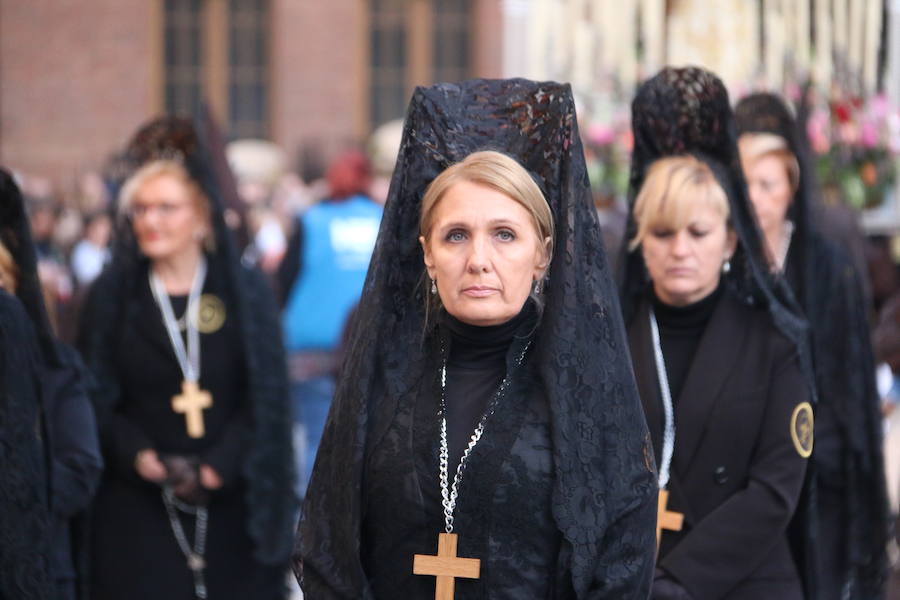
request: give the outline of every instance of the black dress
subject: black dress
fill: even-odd
[[[721,289],[695,305],[676,309],[655,303],[664,359],[677,384],[672,388],[676,430],[675,448],[671,469],[669,510],[684,514],[683,530],[662,532],[658,564],[666,574],[680,583],[696,600],[741,599],[801,600],[804,596],[787,533],[803,487],[807,461],[803,447],[793,440],[795,410],[811,417],[806,388],[792,344],[773,327],[767,311],[750,308],[734,299],[731,293]],[[658,461],[661,457],[664,420],[649,323],[649,300],[638,308],[628,330],[636,377]],[[812,430],[807,439],[811,451]]]
[[[284,572],[276,567],[264,567],[253,558],[253,544],[247,532],[248,513],[241,464],[252,425],[243,357],[236,319],[227,309],[224,325],[210,334],[201,334],[201,388],[213,394],[213,407],[203,411],[206,435],[198,440],[187,436],[184,415],[173,412],[169,399],[180,392],[182,375],[148,284],[145,269],[142,286],[137,284],[128,320],[120,327],[115,368],[120,387],[120,400],[109,424],[100,431],[107,469],[93,507],[92,564],[93,594],[94,599],[194,599],[194,579],[171,528],[158,486],[139,478],[133,463],[140,449],[153,448],[160,454],[193,455],[216,470],[225,482],[222,489],[212,492],[209,507],[205,576],[210,598],[280,598]],[[221,275],[211,269],[202,293],[225,298]],[[194,518],[182,515],[182,525],[193,543]],[[183,313],[186,297],[172,298],[175,315]]]

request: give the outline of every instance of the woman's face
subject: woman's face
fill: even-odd
[[[777,231],[785,220],[793,195],[787,168],[781,158],[775,155],[765,155],[744,167],[747,181],[749,195],[755,210],[761,229],[765,232]]]
[[[465,323],[481,326],[500,324],[509,320],[520,312],[531,290],[533,282],[541,277],[546,269],[549,239],[541,240],[529,212],[520,204],[501,192],[479,184],[461,181],[449,188],[433,210],[432,225],[428,239],[420,238],[429,277],[435,280],[441,301],[448,313]]]
[[[147,181],[140,187],[132,201],[131,210],[133,229],[142,253],[153,261],[174,258],[185,252],[199,250],[209,227],[192,194],[190,189],[174,176],[166,174],[162,174]]]
[[[722,265],[734,252],[736,238],[733,232],[728,228],[722,213],[711,206],[695,205],[690,208],[691,214],[686,226],[676,230],[664,227],[650,228],[641,244],[642,254],[658,298],[668,305],[683,306],[702,299],[715,290],[719,283]]]

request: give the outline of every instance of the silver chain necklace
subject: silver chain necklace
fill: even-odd
[[[205,554],[206,539],[208,524],[208,509],[204,506],[191,506],[181,502],[176,498],[173,489],[169,486],[164,486],[162,493],[162,497],[171,526],[178,545],[187,560],[187,564],[193,575],[195,596],[200,600],[206,600],[207,594],[204,573],[206,567]],[[177,513],[179,511],[195,516],[195,525],[194,548],[191,549],[182,524]]]
[[[184,316],[187,333],[187,347],[182,339],[178,322],[175,318],[171,301],[160,278],[150,268],[149,283],[155,300],[160,309],[168,336],[185,381],[198,382],[200,373],[200,349],[199,332],[196,326],[196,313],[207,271],[206,258],[202,256],[194,275]],[[174,536],[179,547],[187,560],[187,565],[193,574],[195,596],[201,600],[206,600],[207,594],[204,573],[206,565],[204,556],[208,521],[208,509],[204,506],[192,506],[179,502],[170,486],[165,486],[161,494]],[[194,549],[190,547],[183,527],[177,513],[178,510],[195,516],[195,530]]]
[[[487,421],[494,412],[509,385],[509,373],[505,376],[476,427],[461,458],[451,485],[449,481],[449,452],[447,436],[446,405],[446,387],[447,359],[445,355],[441,371],[440,438],[440,467],[439,474],[446,533],[453,533],[454,523],[454,513],[458,495],[458,490],[467,459],[482,437]],[[528,342],[516,361],[515,366],[520,366],[531,342]]]
[[[150,268],[148,276],[153,297],[161,312],[168,336],[180,368],[186,381],[198,382],[200,374],[200,345],[196,314],[207,271],[207,264],[205,256],[201,256],[194,275],[184,316],[187,333],[187,348],[181,336],[178,321],[175,317],[171,301],[160,278]]]
[[[649,315],[656,367],[663,403],[665,422],[661,460],[659,471],[659,489],[666,489],[670,478],[671,463],[674,452],[675,439],[676,435],[673,403],[662,350],[658,326],[654,311],[651,307]]]

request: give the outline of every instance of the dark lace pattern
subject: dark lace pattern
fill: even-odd
[[[476,150],[495,149],[514,157],[530,171],[544,191],[556,219],[555,246],[542,321],[535,335],[530,369],[541,387],[549,407],[555,478],[551,495],[553,520],[565,543],[558,558],[570,575],[568,584],[574,598],[644,598],[649,591],[655,542],[653,528],[656,491],[652,454],[631,370],[624,330],[590,195],[571,93],[567,85],[520,80],[476,81],[417,89],[410,104],[397,164],[352,339],[323,440],[298,533],[294,564],[304,590],[312,598],[375,598],[360,559],[363,506],[367,483],[362,470],[373,440],[385,435],[378,423],[392,423],[399,399],[409,397],[434,363],[433,351],[423,340],[425,325],[422,251],[417,240],[419,209],[424,189],[442,170]]]

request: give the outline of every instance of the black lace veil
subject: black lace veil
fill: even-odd
[[[619,306],[592,203],[570,86],[517,79],[472,81],[416,89],[410,105],[384,215],[347,354],[322,443],[330,452],[319,452],[298,535],[295,563],[298,576],[311,571],[350,598],[367,587],[358,561],[363,498],[362,467],[370,437],[378,436],[366,426],[373,416],[393,409],[370,392],[380,380],[389,397],[400,397],[423,376],[426,286],[422,285],[423,253],[417,240],[420,205],[426,187],[440,172],[477,150],[495,150],[508,154],[525,166],[544,191],[555,218],[554,252],[545,289],[543,315],[536,333],[534,363],[549,400],[556,470],[553,515],[563,536],[572,548],[572,584],[579,598],[585,596],[604,541],[604,533],[621,516],[650,501],[655,508],[656,485],[647,433],[633,378]],[[654,544],[633,531],[624,542],[634,549],[634,562],[614,567],[623,571],[643,569],[641,550]]]
[[[784,139],[791,153],[795,156],[800,168],[800,177],[794,197],[787,216],[795,224],[791,240],[791,252],[796,255],[796,263],[799,276],[802,280],[800,288],[795,291],[798,302],[805,307],[810,299],[806,297],[807,291],[814,289],[813,281],[816,276],[811,237],[813,229],[813,217],[815,213],[816,189],[812,159],[808,143],[786,104],[779,97],[769,93],[756,93],[741,99],[735,107],[735,117],[738,136],[747,133],[768,133],[776,135]]]
[[[130,168],[129,175],[151,160],[168,159],[182,163],[209,199],[216,251],[208,254],[209,268],[225,274],[228,295],[239,323],[247,372],[247,386],[254,424],[250,448],[241,471],[248,483],[246,497],[250,512],[247,530],[256,545],[255,556],[262,564],[286,564],[292,543],[291,529],[296,509],[292,483],[293,477],[287,379],[277,308],[269,291],[261,274],[242,265],[226,224],[219,178],[216,174],[203,127],[181,118],[166,116],[152,120],[139,129],[130,142],[124,155]],[[100,385],[93,397],[98,423],[101,429],[110,417],[119,395],[118,384],[113,370],[116,332],[126,317],[135,286],[146,280],[141,275],[147,262],[140,252],[128,217],[117,221],[111,262],[92,287],[81,322],[78,345]]]

